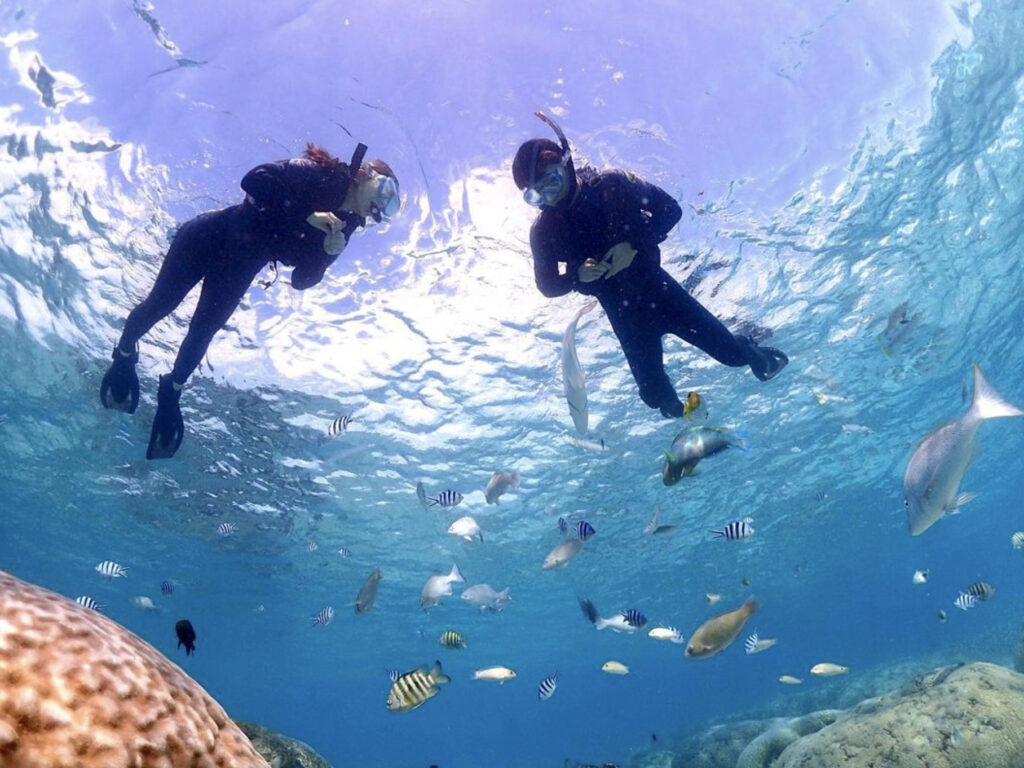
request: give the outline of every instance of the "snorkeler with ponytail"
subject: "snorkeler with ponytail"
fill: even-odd
[[[389,166],[379,158],[363,163],[366,146],[360,143],[348,165],[315,144],[309,144],[302,157],[264,164],[249,171],[239,184],[247,196],[241,204],[199,215],[182,225],[175,234],[149,295],[128,316],[120,339],[112,351],[113,362],[101,382],[100,398],[104,407],[134,413],[139,401],[139,383],[135,368],[139,358],[138,341],[159,321],[175,309],[194,286],[202,280],[201,294],[171,372],[159,377],[157,406],[146,456],[151,459],[172,457],[183,440],[184,426],[179,403],[182,388],[200,362],[215,334],[226,324],[257,274],[269,263],[292,267],[291,286],[301,291],[317,284],[345,247],[357,228],[365,227],[368,216],[377,222],[396,214],[400,205],[397,178]]]
[[[535,114],[552,128],[560,142],[534,138],[520,145],[512,165],[513,179],[527,203],[541,209],[530,234],[536,284],[543,295],[554,298],[574,291],[596,297],[609,318],[645,404],[670,418],[683,417],[684,408],[664,369],[662,336],[674,334],[724,364],[736,367],[749,365],[755,376],[763,382],[776,376],[789,361],[785,354],[771,347],[761,347],[747,336],[734,335],[662,268],[659,246],[683,214],[679,205],[668,193],[632,174],[617,170],[598,172],[588,167],[575,170],[567,138],[554,120],[540,112]]]

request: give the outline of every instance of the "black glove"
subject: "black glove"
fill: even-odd
[[[157,409],[153,422],[146,458],[150,459],[171,458],[180,446],[184,436],[184,424],[179,403],[181,390],[176,388],[170,374],[160,376],[158,390]]]
[[[137,345],[131,355],[126,355],[120,351],[119,346],[115,345],[112,356],[113,362],[102,379],[100,393],[101,402],[105,408],[118,410],[133,414],[137,407],[139,399],[139,383],[135,368],[139,358]]]

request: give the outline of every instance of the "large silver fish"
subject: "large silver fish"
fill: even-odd
[[[368,612],[372,607],[376,599],[379,583],[383,577],[378,566],[369,576],[359,591],[354,604],[356,614],[360,614]]]
[[[510,593],[510,588],[506,588],[500,592],[495,591],[489,584],[478,584],[470,587],[462,592],[461,599],[479,608],[480,611],[489,610],[493,612],[502,610],[507,602],[511,600]]]
[[[960,483],[975,455],[973,436],[982,421],[993,418],[1023,416],[1024,412],[1004,400],[986,380],[979,367],[974,365],[974,396],[968,411],[957,420],[935,428],[922,439],[911,456],[904,478],[905,505],[911,535],[919,535],[944,515],[955,513],[976,495],[972,493],[957,493]]]
[[[746,451],[746,441],[741,433],[729,428],[705,426],[687,427],[675,437],[670,449],[665,451],[666,460],[663,466],[663,483],[667,486],[675,485],[683,477],[695,474],[697,464],[703,459],[721,452],[731,447],[736,447]]]
[[[564,567],[567,563],[582,551],[584,546],[581,540],[574,538],[565,540],[556,546],[546,557],[542,565],[542,569],[547,570]]]
[[[577,356],[575,344],[575,337],[577,325],[582,315],[590,311],[597,305],[598,301],[592,301],[580,309],[568,326],[564,334],[562,348],[562,366],[565,394],[574,424],[579,434],[586,436],[588,432],[588,406],[585,377]]]
[[[448,596],[452,594],[452,583],[461,583],[465,581],[457,565],[453,564],[451,571],[447,574],[435,573],[429,577],[422,587],[420,601],[420,605],[425,609],[437,605],[443,596]]]

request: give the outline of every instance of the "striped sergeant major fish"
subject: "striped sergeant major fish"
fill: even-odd
[[[986,601],[994,595],[995,589],[991,584],[983,581],[979,581],[966,588],[963,592],[973,597],[978,601]]]
[[[82,607],[99,612],[101,612],[103,606],[91,597],[82,595],[75,598],[75,602]]]
[[[223,537],[230,536],[237,532],[238,530],[237,526],[230,522],[223,522],[217,527],[217,534]]]
[[[465,649],[467,646],[465,639],[459,632],[452,630],[447,630],[440,635],[439,642],[443,647],[454,650],[461,649]]]
[[[978,599],[972,595],[964,592],[961,592],[958,597],[954,601],[954,605],[958,608],[965,611],[976,606],[978,602]]]
[[[759,653],[772,647],[776,644],[777,640],[773,638],[760,639],[757,629],[745,641],[744,645],[746,654],[749,655]]]
[[[730,522],[721,529],[710,531],[714,534],[714,538],[720,538],[729,541],[735,541],[745,539],[751,536],[755,533],[755,529],[750,525],[754,520],[748,517],[742,520]]]
[[[587,541],[597,532],[591,524],[585,520],[581,520],[572,525],[563,517],[558,517],[558,526],[561,533],[574,535],[581,541]]]
[[[173,584],[167,580],[163,580],[160,585],[161,593],[165,595],[169,595],[173,593],[174,589]]]
[[[435,498],[428,498],[429,503],[428,506],[452,507],[458,505],[463,499],[463,495],[457,491],[449,489],[445,489]]]
[[[114,561],[107,560],[100,563],[96,566],[95,570],[103,576],[110,579],[123,577],[127,577],[127,568],[123,567]]]
[[[395,712],[406,712],[417,708],[440,691],[440,686],[450,682],[450,678],[443,673],[440,661],[435,661],[433,666],[429,668],[424,664],[415,670],[401,675],[395,680],[389,692],[387,700],[387,710]]]
[[[559,674],[556,670],[553,674],[543,679],[538,686],[538,699],[541,701],[546,701],[553,695],[557,687],[557,682]]]
[[[353,420],[352,415],[345,414],[332,421],[328,428],[327,433],[328,437],[333,437],[344,432]]]
[[[314,626],[318,625],[323,626],[330,624],[334,617],[335,613],[333,606],[326,606],[310,618],[311,621]]]
[[[599,302],[591,301],[578,311],[564,332],[562,347],[562,365],[564,392],[575,428],[582,437],[588,434],[588,421],[589,415],[585,376],[578,359],[575,342],[577,325],[582,316],[596,307]]]

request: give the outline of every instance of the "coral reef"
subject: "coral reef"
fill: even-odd
[[[218,704],[199,685],[155,649],[113,621],[70,600],[0,571],[0,764],[5,768],[117,768],[131,766],[138,768],[267,768],[267,764]]]
[[[274,768],[332,768],[330,764],[305,743],[282,735],[255,724],[236,720],[236,724],[250,740],[255,748],[268,762]]]
[[[847,710],[826,710],[794,718],[747,721],[718,726],[689,741],[672,762],[675,768],[818,768],[822,766],[906,768],[1018,768],[1024,764],[1024,675],[994,664],[974,663],[942,667],[923,674],[893,693],[866,700]]]

